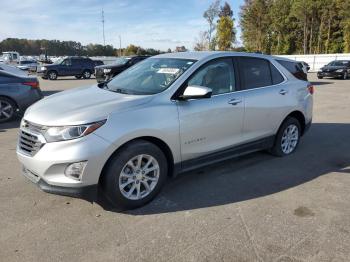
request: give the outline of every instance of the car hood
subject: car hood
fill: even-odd
[[[27,121],[41,125],[51,126],[74,125],[89,123],[107,118],[110,113],[126,111],[146,103],[152,99],[152,96],[129,95],[117,93],[102,89],[95,85],[94,86],[77,88],[70,90],[61,92],[47,97],[41,100],[30,107],[26,110],[24,117]]]
[[[108,65],[104,65],[96,66],[95,69],[113,69],[111,68],[115,69],[122,68],[126,65],[124,64],[112,64]]]

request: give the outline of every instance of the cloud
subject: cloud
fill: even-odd
[[[27,1],[17,0],[2,1],[0,21],[0,40],[8,37],[38,39],[51,39],[79,41],[83,44],[94,43],[103,43],[102,34],[101,11],[103,7],[105,14],[105,27],[106,43],[119,46],[119,35],[121,35],[123,48],[129,44],[135,44],[148,48],[152,47],[158,49],[165,50],[180,45],[184,45],[189,48],[199,33],[207,29],[207,24],[202,15],[209,2],[200,0],[179,0],[175,1],[153,0],[142,1],[132,0],[62,0],[58,1],[42,0],[33,0]]]

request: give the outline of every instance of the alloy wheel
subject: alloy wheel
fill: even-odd
[[[287,126],[283,133],[281,141],[281,148],[284,154],[288,154],[292,153],[295,149],[298,143],[299,137],[299,131],[297,126],[293,124]]]
[[[10,103],[6,101],[2,100],[0,100],[0,121],[5,121],[9,119],[13,116],[14,110],[14,109]]]
[[[149,155],[145,154],[141,154],[134,157],[127,162],[124,166],[120,174],[119,179],[119,189],[123,196],[130,200],[139,200],[144,198],[151,193],[156,186],[158,182],[159,178],[160,170],[159,164],[155,158]]]

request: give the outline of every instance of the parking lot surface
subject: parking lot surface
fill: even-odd
[[[15,150],[19,121],[0,125],[0,261],[7,261],[290,261],[350,261],[350,81],[331,79],[316,80],[314,74],[308,76],[315,85],[314,106],[314,124],[304,137],[296,153],[286,158],[276,158],[264,152],[255,153],[185,174],[169,181],[159,196],[145,207],[128,212],[108,211],[98,204],[76,199],[44,193],[20,174],[20,165],[16,158]],[[95,79],[86,80],[66,79],[54,81],[41,80],[41,86],[46,95],[66,89],[96,83]]]

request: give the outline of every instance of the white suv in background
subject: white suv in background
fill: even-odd
[[[100,188],[113,204],[125,208],[133,208],[143,205],[155,197],[163,185],[167,177],[235,156],[259,150],[268,150],[276,156],[287,156],[295,151],[302,136],[312,122],[313,88],[299,73],[294,61],[264,55],[228,52],[187,52],[158,55],[145,60],[126,70],[107,83],[69,90],[48,97],[30,107],[26,112],[21,123],[17,152],[18,157],[23,166],[23,174],[48,193],[85,197]]]

